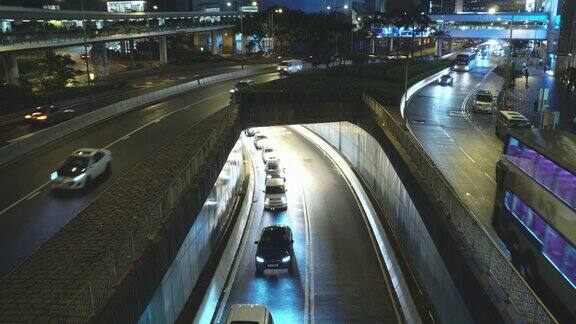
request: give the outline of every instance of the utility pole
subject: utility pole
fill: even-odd
[[[81,0],[82,23],[83,27],[83,37],[84,53],[85,57],[86,73],[88,88],[89,103],[89,107],[93,106],[92,105],[92,100],[91,80],[89,66],[89,61],[90,59],[88,51],[87,40],[87,36],[86,23],[84,7],[84,0]]]

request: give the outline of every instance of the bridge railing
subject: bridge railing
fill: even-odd
[[[41,33],[8,33],[0,36],[0,46],[14,46],[44,44],[54,44],[75,41],[82,42],[85,35],[88,42],[129,38],[154,36],[168,34],[186,33],[231,27],[230,23],[224,23],[220,24],[202,24],[187,26],[135,26],[120,28],[107,29],[89,32],[85,34],[81,31],[76,30],[72,31]]]
[[[394,117],[388,110],[369,95],[363,94],[363,100],[377,116],[383,120],[384,126],[405,151],[423,177],[424,182],[429,188],[428,192],[432,195],[440,211],[444,211],[441,215],[454,230],[455,236],[461,244],[461,248],[481,273],[490,277],[496,284],[497,289],[504,293],[508,300],[527,323],[556,323],[555,319],[506,257],[472,211],[462,200],[439,169],[435,165],[417,139],[406,127],[399,118]],[[488,289],[493,290],[492,284]]]

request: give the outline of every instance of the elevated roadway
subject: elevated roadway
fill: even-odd
[[[183,95],[155,104],[146,106],[71,135],[0,168],[0,176],[3,188],[11,188],[0,193],[0,274],[5,274],[28,257],[62,227],[105,191],[117,180],[149,155],[170,142],[194,124],[226,106],[229,101],[229,91],[237,80],[231,80],[191,91]],[[111,176],[96,184],[93,190],[78,193],[58,194],[52,191],[49,182],[49,175],[72,151],[84,147],[108,148],[113,153],[113,171]],[[276,78],[276,73],[251,78],[258,82],[262,82]]]

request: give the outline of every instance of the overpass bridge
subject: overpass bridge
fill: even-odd
[[[245,42],[236,40],[236,35],[224,32],[233,29],[235,20],[240,17],[240,12],[233,11],[217,12],[150,12],[112,13],[96,11],[58,10],[27,8],[8,6],[0,6],[0,58],[4,63],[7,84],[18,84],[19,74],[17,59],[18,52],[48,48],[61,48],[86,44],[91,50],[90,57],[99,57],[93,63],[98,65],[97,71],[101,71],[101,75],[107,75],[106,43],[144,39],[157,38],[159,42],[160,63],[168,62],[166,36],[187,35],[194,35],[195,43],[201,44],[216,54],[220,43],[229,48],[238,48],[241,53]]]

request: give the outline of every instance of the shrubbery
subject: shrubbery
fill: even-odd
[[[259,84],[248,90],[247,97],[252,96],[250,92],[281,92],[289,94],[288,98],[301,99],[359,98],[365,92],[375,97],[383,104],[397,106],[404,91],[405,66],[408,62],[409,85],[414,83],[445,68],[450,65],[449,61],[426,62],[408,61],[394,61],[380,64],[341,66],[334,67],[327,70],[310,70],[299,73],[287,78],[283,78],[263,84]],[[252,94],[258,97],[258,93]]]

